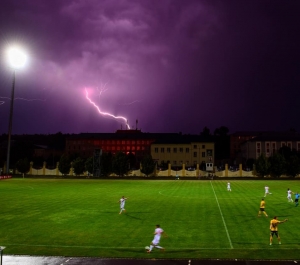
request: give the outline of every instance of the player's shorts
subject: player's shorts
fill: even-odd
[[[155,246],[159,244],[159,240],[155,240],[155,238],[152,242],[153,245]]]
[[[295,202],[298,202],[299,199],[295,199]]]
[[[152,243],[154,245],[158,245],[160,241],[160,237],[156,235],[153,240]]]
[[[275,234],[277,238],[278,236],[278,231],[270,231],[270,235],[272,238]]]
[[[263,211],[261,212],[265,211],[265,208],[260,208],[260,211]]]

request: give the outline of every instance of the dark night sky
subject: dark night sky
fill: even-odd
[[[104,132],[112,132],[125,127],[125,121],[100,115],[97,110],[86,98],[85,88],[88,92],[90,99],[104,112],[126,117],[131,128],[138,118],[138,128],[145,132],[178,132],[199,134],[206,125],[211,131],[223,125],[228,127],[231,133],[242,130],[288,130],[293,127],[300,132],[300,1],[296,0],[149,0],[53,0],[49,1],[31,0],[1,0],[0,19],[0,133],[7,133],[12,82],[12,70],[7,65],[5,53],[9,46],[18,44],[28,52],[29,62],[24,69],[17,71],[16,79],[13,125],[13,134]]]

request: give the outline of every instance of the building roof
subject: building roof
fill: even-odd
[[[122,132],[117,131],[116,133],[84,133],[69,135],[66,140],[92,139],[111,140],[152,140],[156,143],[181,143],[202,142],[213,142],[212,137],[207,138],[199,135],[183,135],[180,133],[144,133],[138,130],[127,130],[128,134],[124,129]]]
[[[272,141],[276,142],[281,141],[300,141],[300,134],[296,132],[274,132],[270,133],[264,133],[257,136],[249,140],[250,142],[265,141]]]

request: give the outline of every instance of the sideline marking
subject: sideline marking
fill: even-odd
[[[223,222],[227,236],[230,244],[230,248],[233,249],[232,243],[230,237],[225,221],[220,207],[217,196],[216,195],[212,182],[210,180],[210,183],[214,193],[218,206]]]

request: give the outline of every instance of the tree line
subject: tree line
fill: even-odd
[[[279,148],[279,150],[275,153],[271,155],[273,156],[267,157],[263,152],[255,162],[255,167],[256,171],[261,178],[268,175],[279,178],[282,175],[286,175],[291,177],[295,177],[296,175],[300,174],[300,153],[286,146]]]
[[[130,169],[130,162],[133,154],[126,154],[122,152],[119,152],[115,154],[109,153],[103,153],[100,158],[100,170],[101,176],[108,176],[113,173],[119,176],[124,176]],[[72,159],[72,157],[64,153],[60,158],[58,168],[62,175],[67,176],[70,172],[72,167],[75,175],[79,176],[84,174],[84,172],[88,172],[88,175],[92,175],[94,170],[94,157],[90,157],[86,159],[84,159],[79,156]],[[145,155],[141,161],[141,172],[147,176],[154,172],[156,164],[151,155]],[[16,164],[16,168],[20,173],[25,174],[29,172],[30,168],[30,163],[28,158],[23,158],[18,160]]]

